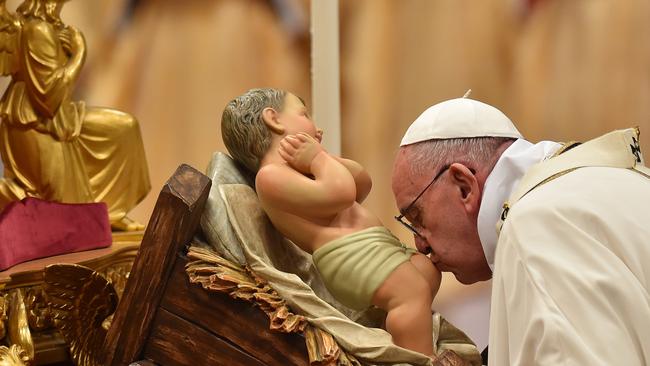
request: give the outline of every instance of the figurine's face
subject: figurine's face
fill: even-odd
[[[284,102],[283,110],[279,114],[278,118],[285,128],[285,135],[290,135],[302,132],[310,135],[320,142],[322,138],[322,130],[318,128],[311,119],[309,112],[301,99],[291,93],[287,93]]]
[[[68,0],[44,0],[43,2],[49,14],[54,14],[59,15],[63,6],[67,1]]]

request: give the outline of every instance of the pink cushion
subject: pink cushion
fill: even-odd
[[[106,203],[70,204],[44,201],[34,198],[26,198],[19,202],[13,202],[6,206],[4,210],[0,215],[0,271],[19,263],[39,258],[105,247],[111,245],[112,239]]]

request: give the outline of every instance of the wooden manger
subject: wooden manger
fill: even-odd
[[[190,166],[181,165],[162,189],[146,231],[119,304],[111,286],[102,276],[85,267],[61,264],[48,267],[45,274],[45,290],[58,327],[71,346],[72,359],[80,365],[366,365],[341,349],[331,335],[307,323],[303,317],[293,314],[280,297],[263,281],[245,268],[208,251],[192,250],[188,253],[189,245],[197,231],[211,185],[210,179]],[[433,365],[465,365],[470,364],[451,351],[444,351]],[[105,318],[113,314],[110,326]]]

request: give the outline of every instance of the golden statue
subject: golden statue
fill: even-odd
[[[144,227],[126,217],[127,212],[143,199],[151,188],[141,135],[136,119],[130,115],[116,110],[86,106],[84,101],[72,101],[72,92],[84,63],[86,51],[83,35],[79,30],[62,22],[60,12],[65,0],[25,0],[13,14],[6,9],[5,0],[0,0],[0,73],[11,76],[11,81],[0,102],[0,151],[4,165],[4,178],[0,178],[0,210],[10,202],[30,196],[52,201],[71,203],[103,202],[107,204],[112,227],[116,230],[140,230]]]

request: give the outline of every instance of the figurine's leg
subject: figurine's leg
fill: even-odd
[[[0,187],[0,203],[10,201],[20,200],[27,196],[35,197],[43,200],[72,203],[92,202],[88,179],[76,141],[60,141],[56,139],[49,133],[40,132],[36,129],[22,128],[9,125],[3,122],[0,126],[0,152],[4,167],[4,177]]]
[[[411,261],[402,264],[393,271],[375,293],[372,300],[373,304],[387,311],[386,329],[391,335],[395,344],[430,356],[433,356],[433,330],[431,310],[431,306],[433,299],[431,286]]]
[[[115,110],[103,108],[87,108],[80,137],[83,158],[89,176],[95,201],[107,202],[109,210],[109,215],[112,227],[117,230],[142,230],[144,226],[130,219],[126,215],[132,208],[144,198],[150,188],[149,177],[140,130],[137,120],[131,115]]]
[[[411,262],[425,279],[429,285],[431,289],[432,296],[435,297],[439,289],[441,283],[442,275],[440,271],[434,266],[432,264],[429,258],[424,255],[420,253],[412,255],[410,259]]]
[[[40,172],[40,166],[38,157],[40,149],[32,147],[30,131],[18,131],[10,126],[5,122],[0,119],[0,155],[2,159],[3,167],[2,177],[0,177],[0,210],[4,210],[5,205],[13,201],[22,200],[26,195],[25,185],[23,185],[14,177],[19,176],[24,177],[27,183],[33,183],[36,171]],[[15,170],[19,170],[17,175]]]

